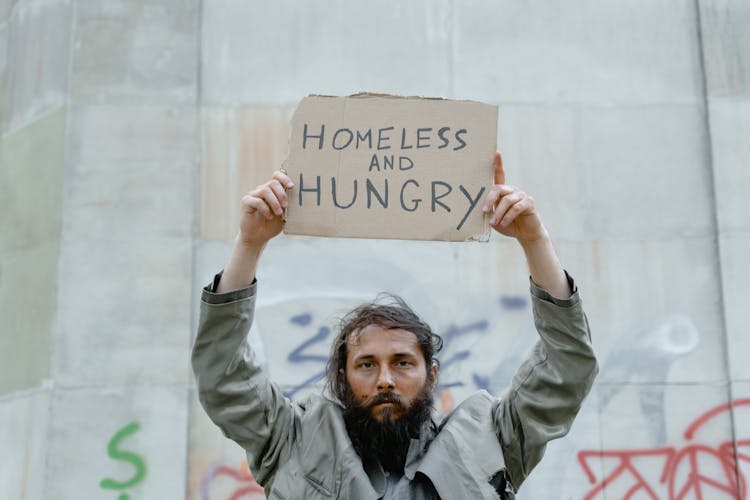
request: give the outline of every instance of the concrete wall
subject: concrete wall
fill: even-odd
[[[743,361],[750,344],[741,320],[750,279],[750,209],[745,195],[750,189],[750,5],[743,0],[654,0],[551,2],[424,0],[410,2],[205,0],[0,0],[0,443],[0,499],[81,498],[262,498],[239,449],[210,424],[197,402],[188,362],[200,289],[225,262],[236,229],[238,197],[273,171],[285,157],[289,118],[297,102],[308,93],[347,94],[363,90],[474,99],[500,104],[498,141],[511,181],[535,196],[566,268],[576,277],[591,323],[602,372],[569,436],[550,445],[545,459],[525,485],[520,498],[743,498],[750,475],[750,367]],[[261,267],[257,320],[250,337],[272,376],[294,398],[318,388],[333,317],[384,289],[400,293],[446,337],[438,407],[444,412],[478,387],[500,394],[535,338],[530,316],[525,265],[516,243],[494,236],[488,245],[279,237],[269,245]]]

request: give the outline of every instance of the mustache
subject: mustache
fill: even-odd
[[[386,403],[390,403],[399,408],[404,409],[406,408],[406,401],[400,396],[392,392],[385,392],[377,394],[368,400],[363,406],[368,409],[370,409],[379,404]]]

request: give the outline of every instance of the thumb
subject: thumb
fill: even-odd
[[[506,179],[505,176],[505,172],[503,166],[502,157],[499,151],[496,151],[494,155],[493,161],[494,173],[494,184],[505,184]]]

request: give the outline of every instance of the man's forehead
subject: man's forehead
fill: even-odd
[[[416,334],[408,330],[397,328],[388,328],[375,324],[370,324],[352,333],[347,340],[348,347],[360,347],[377,344],[389,344],[410,345],[415,348],[421,350]]]

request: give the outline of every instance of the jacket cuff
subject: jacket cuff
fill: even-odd
[[[223,274],[223,270],[214,276],[213,281],[203,288],[202,295],[202,301],[208,304],[217,305],[243,300],[254,296],[257,288],[257,279],[254,278],[252,283],[248,287],[223,293],[215,293]]]
[[[578,304],[580,301],[578,290],[573,278],[569,275],[567,271],[564,271],[571,291],[571,295],[568,299],[563,299],[555,297],[545,289],[542,288],[535,284],[533,280],[529,276],[530,286],[530,291],[533,296],[539,299],[553,304],[559,307],[567,308]]]

